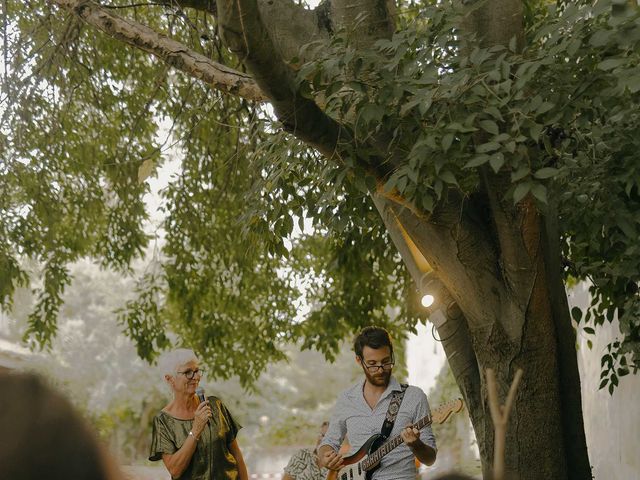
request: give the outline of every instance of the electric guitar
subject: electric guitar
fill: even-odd
[[[379,434],[375,434],[369,438],[361,448],[355,453],[343,459],[344,463],[339,471],[330,470],[326,480],[370,480],[373,473],[380,465],[382,458],[404,442],[400,434],[392,438],[387,440]],[[428,415],[418,420],[413,426],[419,430],[434,423],[438,424],[442,424],[454,413],[461,411],[464,405],[463,400],[459,398],[443,404],[432,412],[431,416]]]

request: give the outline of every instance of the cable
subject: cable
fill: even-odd
[[[460,325],[456,328],[452,334],[443,339],[438,339],[435,334],[435,329],[436,327],[434,323],[432,326],[432,336],[437,342],[441,343],[446,341],[450,339],[456,334],[460,327]]]

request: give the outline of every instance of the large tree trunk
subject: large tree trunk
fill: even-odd
[[[484,474],[488,477],[493,460],[494,433],[490,417],[484,374],[485,368],[493,368],[497,375],[500,394],[504,400],[516,370],[522,367],[524,374],[509,421],[506,450],[506,468],[514,478],[525,479],[554,478],[591,479],[584,435],[579,398],[579,381],[575,355],[575,338],[568,334],[571,328],[568,310],[561,317],[551,302],[558,297],[566,298],[562,283],[551,281],[546,269],[559,269],[559,258],[553,259],[543,248],[548,245],[540,216],[531,208],[523,208],[519,234],[527,261],[515,267],[527,272],[530,282],[519,279],[523,292],[512,289],[518,282],[509,281],[486,288],[487,266],[496,260],[486,232],[491,226],[479,223],[458,221],[460,212],[439,210],[430,218],[421,218],[406,209],[378,198],[377,202],[386,224],[401,252],[406,263],[415,265],[409,270],[418,271],[414,257],[406,246],[406,234],[444,282],[450,296],[439,301],[448,321],[438,328],[448,360],[468,407],[479,444]],[[561,383],[568,382],[574,390],[568,391]],[[462,274],[456,272],[455,263],[460,263]],[[401,227],[405,236],[393,235]],[[475,280],[480,283],[472,287],[466,287]]]

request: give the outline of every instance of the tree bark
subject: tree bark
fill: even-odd
[[[137,22],[119,16],[109,11],[97,3],[90,0],[50,0],[55,4],[73,13],[85,22],[102,31],[108,35],[127,44],[152,54],[165,62],[172,67],[185,73],[207,84],[216,89],[254,101],[262,102],[268,99],[249,75],[234,70],[224,65],[215,62],[180,43],[156,32],[150,28]]]
[[[568,474],[569,480],[590,479],[592,475],[586,444],[586,438],[584,428],[580,379],[576,351],[576,334],[572,324],[569,307],[561,270],[562,264],[560,249],[560,238],[556,205],[551,204],[545,216],[543,235],[543,244],[545,263],[548,270],[549,299],[555,326],[559,368],[559,378],[564,439],[567,462],[570,467]]]

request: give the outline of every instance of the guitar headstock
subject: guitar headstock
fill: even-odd
[[[442,424],[454,413],[460,412],[464,406],[464,401],[460,398],[458,398],[442,404],[437,407],[432,413],[431,417],[433,423],[438,424]]]

